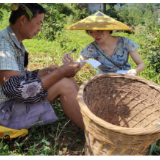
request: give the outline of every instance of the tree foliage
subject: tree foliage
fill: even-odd
[[[156,73],[160,74],[160,44],[159,46],[160,42],[160,30],[156,29],[154,30],[150,30],[150,28],[148,28],[147,32],[145,32],[143,33],[145,37],[143,45],[142,44],[141,49],[146,53],[149,63],[150,61],[150,66],[154,69]]]
[[[147,23],[152,23],[153,27],[159,26],[158,20],[158,16],[160,16],[160,11],[159,13],[160,5],[160,4],[154,3],[133,3],[129,5],[128,4],[116,3],[108,3],[106,8],[106,12],[105,13],[110,16],[120,21],[125,23],[133,28],[139,24],[144,25]]]
[[[54,40],[56,35],[58,35],[62,30],[66,24],[68,24],[73,23],[90,15],[90,12],[88,12],[86,7],[79,3],[71,3],[73,4],[65,3],[41,3],[41,4],[47,11],[45,15],[45,19],[42,26],[42,32],[38,34],[36,38],[44,38],[50,41]],[[11,3],[0,3],[0,20],[2,20],[4,16],[4,10],[10,12],[11,12],[10,5],[11,7]],[[8,20],[7,21],[8,23]]]
[[[84,6],[80,4],[74,4],[74,3],[71,5],[63,3],[44,3],[46,4],[42,4],[47,10],[47,12],[45,16],[45,20],[43,24],[42,29],[43,32],[40,34],[39,35],[40,38],[44,38],[49,40],[51,41],[55,39],[55,37],[59,35],[59,34],[67,23],[68,23],[69,20],[71,24],[79,20],[84,18],[89,15],[90,11],[89,13]]]
[[[4,9],[8,11],[11,11],[12,10],[11,7],[13,3],[0,3],[0,9]],[[57,9],[60,9],[61,3],[46,3],[47,4],[45,5],[51,6]],[[0,10],[0,18],[2,18],[3,14],[2,10],[1,12]],[[41,5],[46,4],[44,3],[40,3]]]

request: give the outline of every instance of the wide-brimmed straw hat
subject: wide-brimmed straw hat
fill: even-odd
[[[130,27],[123,23],[115,20],[115,19],[112,18],[99,11],[91,15],[86,18],[75,23],[66,28],[68,30],[133,30]]]

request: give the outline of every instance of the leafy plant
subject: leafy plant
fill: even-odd
[[[3,140],[0,140],[0,155],[10,155],[9,146],[8,144],[5,144]]]

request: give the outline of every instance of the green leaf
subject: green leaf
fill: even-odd
[[[152,144],[151,145],[151,149],[150,147],[149,155],[152,155],[152,153],[154,150],[156,146],[156,142]]]
[[[9,150],[9,146],[7,145],[5,145],[4,148],[5,151],[8,151]]]
[[[77,142],[81,142],[82,140],[77,138],[76,141]]]
[[[42,139],[42,142],[46,144],[48,147],[50,144],[50,142],[49,142],[44,139]]]
[[[0,148],[4,147],[3,146],[3,143],[1,141],[0,143]]]
[[[9,135],[12,131],[8,131],[10,132],[4,132],[5,135]]]

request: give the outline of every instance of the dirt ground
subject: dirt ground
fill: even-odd
[[[45,131],[46,136],[46,140],[50,143],[49,147],[51,148],[51,152],[47,155],[55,156],[53,155],[65,155],[69,156],[76,155],[83,155],[85,154],[84,150],[85,140],[84,131],[79,128],[70,120],[69,121],[69,122],[65,127],[62,132],[58,133],[59,136],[56,137],[56,132],[54,132],[54,136],[53,137],[49,137],[48,134],[48,132],[52,133],[50,127],[50,125],[46,125],[44,129]],[[31,130],[29,130],[30,134],[29,137],[27,134],[25,137],[21,137],[10,140],[10,145],[7,140],[5,144],[9,144],[10,148],[9,150],[13,152],[19,148],[16,144],[15,141],[19,143],[19,144],[23,144],[21,147],[21,152],[20,154],[24,155],[28,155],[29,151],[28,149],[32,142],[32,147],[34,142],[35,143],[37,142],[32,139],[32,134],[33,134]],[[38,150],[43,147],[43,144],[39,145],[36,148],[33,155],[38,155],[38,153],[36,150]],[[41,128],[37,128],[36,130],[37,133],[42,134],[42,132]],[[57,127],[58,121],[57,124],[55,122],[54,126]],[[28,137],[28,140],[24,142],[25,138],[26,140]],[[38,144],[41,140],[38,140],[37,143]],[[37,130],[40,130],[40,132],[38,131]]]
[[[61,134],[58,141],[57,142],[56,146],[58,147],[56,148],[61,148],[58,152],[57,154],[60,155],[83,155],[85,154],[84,150],[85,140],[84,131],[83,131],[76,126],[71,120],[70,123],[65,127],[67,128],[66,132],[61,133]],[[53,146],[55,145],[55,141],[53,140],[50,141],[52,145]]]

